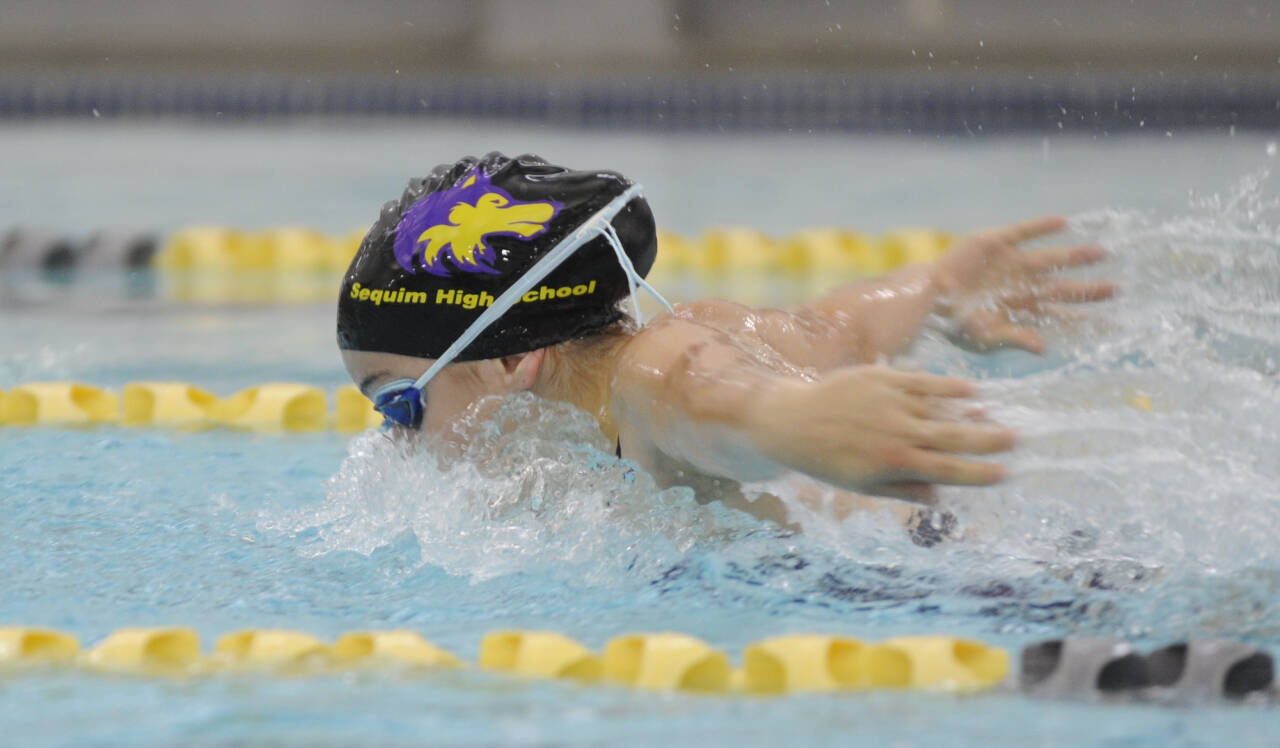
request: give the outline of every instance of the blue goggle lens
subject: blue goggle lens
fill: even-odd
[[[408,387],[378,394],[374,403],[375,410],[384,416],[384,425],[398,424],[413,429],[419,428],[422,422],[424,413],[424,405],[421,391],[417,387],[409,386]]]

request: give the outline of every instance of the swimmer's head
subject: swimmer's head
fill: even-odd
[[[425,178],[412,179],[399,201],[388,202],[364,239],[345,276],[338,305],[338,344],[342,350],[379,352],[437,359],[506,291],[523,278],[534,265],[633,187],[625,177],[610,171],[572,171],[530,155],[510,159],[497,152],[478,160],[470,157],[437,167]],[[520,296],[517,301],[452,358],[456,361],[491,359],[535,350],[602,331],[624,316],[617,303],[631,292],[628,277],[607,237],[598,232]],[[656,233],[652,214],[644,198],[636,194],[607,219],[636,273],[642,277],[652,266],[656,253]]]

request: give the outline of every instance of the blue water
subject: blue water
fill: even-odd
[[[906,222],[961,228],[1057,209],[1073,211],[1073,236],[1114,250],[1105,270],[1125,291],[1087,320],[1049,332],[1054,355],[974,357],[930,335],[900,364],[979,377],[991,415],[1023,431],[1009,482],[990,490],[946,489],[941,501],[960,518],[967,537],[927,549],[914,546],[886,515],[811,523],[799,536],[653,485],[613,457],[582,415],[519,398],[506,405],[512,434],[486,433],[478,453],[446,464],[373,435],[267,435],[122,429],[1,429],[0,621],[57,627],[92,643],[121,625],[193,625],[206,642],[242,626],[299,628],[327,638],[351,629],[407,627],[472,661],[483,633],[505,627],[558,629],[596,648],[617,633],[684,630],[736,655],[749,641],[789,631],[818,631],[872,638],[923,631],[969,635],[1009,648],[1062,634],[1113,634],[1149,647],[1191,635],[1238,636],[1280,652],[1280,514],[1273,489],[1280,472],[1280,410],[1275,403],[1280,342],[1280,236],[1266,138],[1180,137],[1113,141],[950,141],[781,139],[761,157],[781,186],[763,196],[739,183],[737,196],[769,231],[817,223],[808,168],[780,176],[782,158],[873,163],[923,187],[907,204],[881,196],[849,217],[832,217],[835,203],[877,191],[861,179],[841,198],[819,189],[829,222],[878,230]],[[523,681],[472,671],[420,675],[367,673],[300,679],[221,677],[183,681],[116,678],[64,671],[0,675],[0,724],[7,742],[26,745],[315,744],[612,744],[1165,745],[1274,744],[1275,708],[1217,703],[1176,709],[1143,704],[1035,701],[1006,692],[964,697],[909,692],[757,699],[658,694]],[[171,127],[140,131],[20,130],[0,134],[0,146],[32,179],[2,218],[84,229],[113,217],[165,228],[198,218],[248,225],[271,221],[276,182],[254,181],[269,163],[334,167],[347,140],[356,139],[351,180],[303,173],[274,215],[305,222],[316,205],[337,206],[329,230],[372,219],[378,201],[399,189],[401,164],[373,151],[431,140],[417,131],[318,126],[260,132]],[[282,378],[333,388],[345,380],[333,349],[330,306],[182,306],[83,279],[67,284],[9,277],[0,286],[0,389],[36,379],[78,379],[115,388],[132,379],[183,378],[221,393]],[[681,231],[751,219],[721,193],[699,204],[683,186],[709,162],[747,149],[743,141],[672,141],[541,132],[531,138],[583,158],[617,151],[651,188],[659,218],[665,188]],[[460,131],[434,132],[430,162],[492,135]],[[168,167],[111,180],[108,166],[149,154]],[[179,198],[170,187],[193,162],[215,174]],[[960,192],[929,181],[929,171],[953,183],[978,179]],[[1135,393],[1152,399],[1152,413],[1128,404]]]

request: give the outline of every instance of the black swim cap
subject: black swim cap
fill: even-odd
[[[400,200],[387,203],[357,252],[344,277],[338,308],[337,332],[339,348],[437,358],[503,292],[554,246],[633,185],[623,175],[608,171],[572,171],[528,154],[512,159],[494,151],[480,160],[470,157],[436,167],[425,179],[412,179]],[[617,304],[630,292],[629,282],[610,243],[602,236],[595,236],[530,290],[455,358],[460,361],[494,358],[533,350],[598,332],[624,316]],[[656,232],[652,212],[642,196],[630,200],[611,222],[639,276],[646,276],[656,257]]]

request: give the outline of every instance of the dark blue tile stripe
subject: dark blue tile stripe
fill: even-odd
[[[392,116],[498,120],[584,127],[680,131],[871,131],[960,133],[1157,130],[1194,127],[1275,128],[1280,125],[1280,76],[1249,73],[1225,73],[1191,76],[960,75],[814,74],[628,77],[576,80],[470,76],[411,77],[407,76],[297,78],[265,75],[168,77],[107,75],[0,75],[0,119],[107,117],[177,117],[247,119],[321,115]]]

